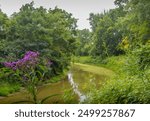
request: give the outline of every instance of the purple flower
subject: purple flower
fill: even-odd
[[[16,64],[18,63],[14,62],[4,62],[4,66],[9,68],[13,68],[11,69],[16,70]]]
[[[26,52],[23,58],[15,62],[4,62],[4,66],[10,68],[14,70],[19,69],[27,69],[31,67],[33,67],[38,63],[38,59],[39,53],[37,52],[30,51]]]
[[[54,63],[50,60],[48,60],[47,65],[50,66]]]

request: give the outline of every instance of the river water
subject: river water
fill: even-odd
[[[92,89],[93,88],[100,88],[105,81],[107,77],[103,75],[100,75],[88,72],[78,68],[78,67],[75,66],[71,68],[72,69],[68,72],[68,76],[63,80],[59,82],[55,83],[47,84],[41,87],[39,87],[37,96],[39,101],[46,97],[53,94],[61,94],[58,96],[52,97],[52,98],[44,102],[45,103],[53,103],[55,104],[60,103],[58,104],[65,103],[81,103],[86,99],[87,95]],[[12,94],[6,97],[0,97],[0,103],[3,104],[7,104],[16,102],[20,101],[31,100],[31,96],[24,90],[21,91],[13,94]]]

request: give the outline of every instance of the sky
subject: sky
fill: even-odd
[[[56,5],[59,8],[66,10],[68,12],[73,14],[73,18],[74,17],[78,19],[77,26],[78,24],[78,29],[83,29],[85,28],[90,29],[90,25],[88,20],[90,12],[91,13],[100,13],[104,11],[104,10],[108,10],[114,8],[115,8],[114,1],[115,0],[0,0],[0,7],[4,13],[6,13],[9,17],[12,13],[17,12],[18,12],[21,6],[32,1],[34,1],[35,5],[33,6],[37,7],[42,6],[48,9],[51,8],[53,9]]]

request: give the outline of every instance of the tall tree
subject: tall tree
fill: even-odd
[[[0,10],[0,62],[1,60],[4,56],[5,54],[3,50],[5,46],[6,42],[7,31],[8,29],[9,24],[9,20],[6,14],[3,13],[1,9]]]
[[[76,19],[72,17],[73,16],[69,13],[63,10],[58,8],[50,9],[48,10],[42,7],[36,8],[34,7],[34,3],[32,2],[28,4],[26,4],[21,7],[19,12],[13,14],[10,19],[10,23],[9,30],[7,36],[7,45],[4,49],[4,50],[8,57],[10,55],[14,57],[14,59],[16,59],[21,58],[23,54],[27,51],[39,51],[42,57],[45,57],[52,60],[53,62],[54,68],[56,69],[55,73],[61,71],[65,68],[66,68],[70,61],[71,55],[74,50],[75,35],[76,29]]]
[[[116,24],[118,19],[119,18],[124,16],[125,14],[125,12],[120,8],[115,8],[117,9],[113,9],[107,12],[104,12],[100,17],[99,14],[94,15],[98,17],[96,17],[93,17],[93,19],[89,19],[92,20],[94,23],[94,18],[96,19],[96,27],[94,31],[93,29],[93,37],[92,37],[94,41],[94,45],[92,49],[92,55],[99,56],[103,58],[108,57],[106,56],[117,55],[121,53],[120,49],[119,51],[118,49],[118,45],[120,42],[122,37],[121,33],[118,28]],[[98,18],[99,17],[99,19],[97,19]]]
[[[91,36],[91,32],[87,29],[82,29],[84,30],[78,30],[77,33],[77,44],[76,55],[85,56],[85,55],[89,55],[92,44]]]

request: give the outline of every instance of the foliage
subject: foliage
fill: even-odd
[[[26,70],[28,69],[31,68],[37,64],[38,58],[39,53],[37,52],[27,51],[29,52],[26,52],[23,58],[15,62],[4,62],[4,66],[10,68],[14,70],[20,69],[24,68],[22,69]]]
[[[138,79],[133,78],[135,79],[130,80],[132,79],[116,80],[117,79],[109,81],[108,81],[101,90],[96,90],[92,92],[94,93],[89,94],[89,98],[88,103],[93,103],[110,104],[137,104],[150,103],[149,93],[150,89],[150,83],[145,84],[145,83]]]
[[[105,83],[102,88],[98,89],[92,89],[90,93],[88,95],[88,99],[87,97],[86,103],[91,103],[112,104],[134,104],[138,103],[139,104],[148,103],[149,105],[150,101],[149,95],[150,87],[150,72],[148,68],[143,68],[145,69],[141,71],[140,67],[141,67],[138,62],[138,55],[134,54],[135,55],[132,54],[128,55],[128,59],[125,61],[126,63],[121,64],[123,66],[119,66],[121,62],[124,60],[113,59],[114,62],[112,64],[112,58],[110,61],[110,57],[107,63],[109,65],[116,70],[115,68],[118,67],[119,71],[117,72],[119,72],[114,79],[112,78]],[[110,65],[111,63],[112,65],[112,66]]]
[[[84,29],[82,30],[78,30],[77,33],[77,39],[76,44],[77,42],[76,47],[77,45],[75,55],[80,56],[78,55],[83,56],[91,54],[90,53],[90,49],[93,43],[91,37],[91,33],[88,29]]]
[[[140,44],[142,44],[142,45],[146,44],[150,37],[149,34],[150,30],[149,27],[149,17],[150,15],[149,11],[150,11],[148,6],[150,5],[150,1],[146,0],[142,1],[143,0],[130,0],[123,5],[125,6],[122,6],[124,11],[127,11],[127,14],[123,17],[118,20],[119,25],[122,26],[121,30],[123,35],[128,37],[131,49],[133,49]]]
[[[106,82],[101,89],[92,89],[87,99],[87,103],[150,103],[150,99],[149,95],[150,89],[150,19],[150,0],[115,0],[114,2],[117,7],[108,11],[96,14],[91,13],[89,19],[92,31],[86,29],[82,30],[76,30],[76,24],[77,20],[69,13],[56,7],[48,10],[42,7],[34,8],[34,2],[26,4],[21,7],[19,12],[14,13],[10,18],[0,10],[0,85],[1,83],[0,91],[0,95],[7,95],[12,92],[19,90],[20,84],[25,87],[32,96],[33,100],[32,103],[42,103],[46,100],[57,95],[51,95],[41,100],[37,100],[37,94],[38,86],[46,82],[55,82],[59,80],[64,70],[68,68],[72,56],[76,63],[77,62],[93,64],[110,68],[115,71],[118,76]],[[65,102],[73,101],[73,93],[68,89],[63,96]],[[88,65],[86,69],[92,72],[100,73],[104,69],[98,70]],[[108,71],[107,75],[111,75]],[[18,84],[15,88],[14,84]],[[77,64],[81,66],[83,64]],[[85,57],[78,57],[83,56]]]
[[[65,104],[73,104],[77,103],[77,97],[73,91],[72,89],[68,89],[66,90],[65,90],[62,96],[62,100],[63,100]]]
[[[68,70],[64,70],[64,72],[62,72],[62,73],[58,75],[53,77],[46,81],[46,83],[55,83],[61,80],[65,79],[68,72]]]
[[[4,82],[12,84],[16,82],[21,82],[21,80],[17,74],[18,73],[16,73],[11,69],[3,67],[4,68],[0,68],[0,83],[6,83]]]
[[[1,60],[4,55],[3,47],[4,49],[6,42],[6,35],[9,23],[9,20],[6,14],[3,13],[1,9],[0,10],[0,63],[1,61]]]
[[[4,83],[1,83],[0,88],[0,96],[6,96],[11,93],[13,93],[20,90],[20,84],[16,83],[12,84],[6,83],[2,84]]]
[[[140,50],[139,48],[138,50],[134,52],[137,56],[138,57],[140,69],[143,69],[141,70],[145,69],[144,70],[149,69],[150,69],[150,43],[145,45],[141,47],[140,46]]]
[[[38,86],[40,85],[44,78],[45,74],[44,71],[42,74],[38,69],[37,71],[37,67],[39,68],[43,66],[39,66],[39,53],[37,52],[29,51],[27,52],[26,52],[22,59],[19,60],[15,62],[5,62],[3,63],[6,68],[4,68],[5,71],[7,67],[10,71],[10,72],[17,76],[18,79],[20,79],[20,85],[21,83],[31,95],[32,97],[33,103],[40,103],[37,99],[37,94]],[[7,95],[9,90],[7,88],[2,88],[1,93],[1,94],[6,95]],[[42,100],[41,99],[41,104],[42,103],[46,100],[51,97],[55,96],[57,95],[52,95],[47,97]],[[49,60],[50,61],[46,64],[50,65],[53,63]],[[8,76],[9,74],[11,78],[13,76],[8,73]],[[2,76],[4,75],[6,76],[5,72],[4,74],[3,72]],[[25,102],[27,101],[22,101]],[[4,79],[6,79],[5,77]],[[3,93],[4,92],[6,93]]]
[[[149,35],[150,31],[149,26],[149,15],[150,17],[149,8],[150,2],[147,0],[141,1],[143,0],[115,0],[115,4],[119,7],[112,9],[106,12],[99,14],[95,14],[91,13],[89,18],[92,30],[92,38],[94,42],[92,49],[91,55],[98,56],[102,57],[103,58],[114,55],[118,55],[126,53],[126,51],[132,50],[141,44],[144,45],[147,43],[150,37]]]
[[[92,36],[94,43],[92,48],[91,55],[96,56],[101,56],[99,57],[104,58],[113,55],[118,55],[122,53],[122,51],[118,50],[117,45],[118,47],[118,43],[120,43],[122,36],[120,31],[119,30],[117,25],[116,24],[118,18],[125,15],[125,12],[121,11],[123,10],[119,8],[116,8],[102,14],[90,14],[93,16],[90,16],[91,23],[97,21],[96,27],[93,27],[96,29],[93,29],[93,36]],[[92,26],[94,25],[92,24],[91,24]],[[96,20],[95,19],[96,17]],[[97,19],[98,18],[100,19]]]
[[[149,35],[150,31],[149,22],[150,10],[148,6],[150,6],[150,0],[115,0],[115,3],[118,7],[102,14],[92,14],[91,18],[90,18],[93,34],[92,38],[95,40],[91,55],[98,56],[101,58],[102,62],[98,61],[105,66],[111,68],[120,74],[113,79],[107,81],[102,88],[97,90],[93,89],[89,95],[89,97],[87,100],[88,103],[128,103],[126,104],[135,103],[150,103],[149,93],[150,91],[150,57],[150,48],[149,43],[150,37]],[[126,60],[120,63],[117,57],[107,57],[110,56],[118,55],[123,53]]]
[[[8,19],[9,23],[9,25],[7,28],[5,40],[4,47],[0,47],[0,51],[2,51],[2,53],[1,58],[2,56],[5,61],[14,61],[22,57],[23,54],[28,51],[32,51],[41,53],[41,58],[49,60],[48,59],[50,58],[52,62],[53,60],[52,72],[54,76],[57,75],[63,71],[69,64],[71,58],[70,58],[73,52],[74,52],[75,44],[76,23],[76,19],[73,18],[71,14],[63,10],[58,8],[50,9],[48,10],[42,7],[36,8],[34,7],[34,3],[32,2],[27,4],[26,4],[21,7],[19,12],[15,13]],[[3,42],[4,41],[0,41],[0,43]]]
[[[30,94],[32,95],[34,103],[40,103],[37,100],[37,90],[38,86],[49,81],[46,80],[50,80],[50,82],[55,82],[62,77],[61,75],[66,68],[67,70],[70,63],[71,57],[74,52],[75,47],[76,31],[76,24],[77,20],[69,13],[64,10],[57,8],[47,10],[41,6],[37,8],[34,7],[34,2],[25,4],[21,7],[19,11],[12,14],[11,17],[7,17],[0,9],[0,72],[0,77],[1,83],[5,83],[4,84],[8,83],[11,85],[17,82],[27,89]],[[41,101],[42,104],[44,101],[53,96],[49,96],[42,100]],[[7,88],[5,89],[0,90],[7,93]],[[39,55],[40,52],[40,57]]]

